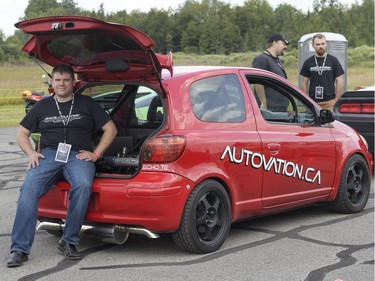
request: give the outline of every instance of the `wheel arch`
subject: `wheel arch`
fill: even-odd
[[[194,188],[200,184],[202,182],[208,180],[213,180],[218,182],[223,186],[227,193],[230,201],[231,207],[231,222],[235,216],[234,217],[235,211],[235,205],[236,207],[235,200],[236,193],[235,191],[230,185],[230,184],[227,180],[220,176],[209,176],[211,177],[206,177],[199,180],[200,181],[196,183]]]

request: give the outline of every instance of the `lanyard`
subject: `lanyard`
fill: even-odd
[[[326,62],[327,54],[326,56],[325,54],[323,63],[321,67],[319,67],[316,56],[314,56],[317,69],[318,75],[321,76],[324,70],[325,62]]]
[[[57,101],[57,98],[55,98],[55,102],[60,116],[63,124],[64,126],[64,143],[66,143],[66,128],[70,121],[71,117],[71,115],[74,103],[74,92],[72,96],[72,101],[69,112],[68,118],[66,122],[65,121],[60,109],[59,105]]]

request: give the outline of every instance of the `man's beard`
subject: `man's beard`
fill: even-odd
[[[321,48],[316,51],[319,56],[323,56],[325,54],[326,50]]]

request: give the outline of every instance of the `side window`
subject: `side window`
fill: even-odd
[[[277,84],[273,84],[269,81],[265,81],[258,79],[249,80],[250,86],[255,97],[263,117],[266,121],[273,122],[287,123],[306,124],[315,124],[315,117],[314,112],[310,105],[304,101],[301,97],[294,95],[292,90]]]
[[[209,122],[233,122],[231,123],[242,122],[245,120],[245,107],[242,89],[239,83],[237,76],[232,74],[230,75],[222,75],[206,78],[193,83],[191,86],[189,91],[191,104],[195,115],[199,120]]]
[[[153,121],[158,120],[162,120],[163,109],[162,106],[161,101],[159,97],[155,92],[151,90],[146,93],[142,91],[138,90],[135,99],[135,107],[134,105],[136,119],[140,122],[145,122],[153,120]],[[145,88],[142,89],[145,90]]]
[[[143,86],[134,86],[128,85],[128,89],[126,89],[125,97],[117,104],[112,116],[116,125],[121,124],[122,125],[117,127],[120,135],[122,130],[119,127],[130,128],[155,128],[161,125],[164,117],[163,112],[163,108],[161,99],[157,93],[150,88]]]
[[[104,108],[107,112],[111,112],[115,105],[119,99],[123,90],[123,85],[115,85],[107,84],[105,85],[98,85],[91,87],[85,88],[81,94],[88,95],[90,96],[98,102],[100,106]]]

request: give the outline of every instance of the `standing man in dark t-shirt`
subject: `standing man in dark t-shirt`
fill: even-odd
[[[90,97],[79,94],[74,94],[73,90],[75,83],[74,73],[71,67],[67,65],[57,65],[52,72],[52,84],[55,94],[36,103],[23,119],[17,133],[17,140],[20,147],[28,157],[28,170],[20,191],[12,233],[12,243],[10,249],[11,255],[7,263],[7,267],[17,267],[22,265],[28,258],[34,238],[38,214],[38,204],[39,198],[46,194],[62,176],[70,183],[69,198],[65,226],[63,230],[63,234],[56,248],[63,253],[67,259],[81,259],[83,255],[75,248],[80,240],[79,233],[84,220],[91,194],[91,187],[95,172],[95,163],[110,145],[117,133],[116,128],[109,115]],[[40,131],[41,152],[34,150],[29,138],[32,132]],[[93,151],[92,144],[93,134],[99,129],[103,129],[103,134],[99,143]]]
[[[285,37],[280,34],[273,34],[267,41],[266,50],[257,56],[252,63],[252,67],[267,70],[272,72],[286,79],[287,79],[287,75],[285,70],[278,56],[284,55],[284,51],[290,43]],[[275,111],[286,112],[289,102],[287,98],[285,98],[279,94],[278,95],[274,95],[271,88],[265,86],[257,85],[256,90],[257,95],[259,99],[261,108],[270,110]]]
[[[337,58],[331,55],[326,52],[326,37],[322,34],[315,34],[312,39],[312,45],[315,50],[315,54],[307,59],[304,63],[300,71],[300,75],[302,76],[301,83],[301,89],[318,103],[323,108],[333,110],[335,102],[342,96],[344,77],[344,71],[340,63]]]

